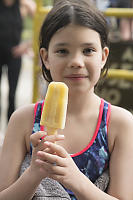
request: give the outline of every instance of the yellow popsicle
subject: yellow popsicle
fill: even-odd
[[[56,134],[57,130],[60,129],[64,129],[65,125],[67,108],[68,98],[68,88],[66,84],[61,82],[51,82],[48,87],[48,88],[44,102],[43,110],[42,112],[40,124],[46,127],[47,135]]]

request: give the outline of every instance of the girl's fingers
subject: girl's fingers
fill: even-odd
[[[37,159],[36,162],[42,170],[45,169],[43,170],[47,170],[48,174],[50,174],[52,176],[56,174],[57,175],[58,174],[59,175],[63,175],[64,173],[64,171],[62,167],[61,166],[57,166],[57,165],[46,162],[39,159]]]
[[[30,136],[30,140],[33,146],[34,147],[35,147],[42,141],[41,138],[44,138],[47,134],[47,133],[43,131],[38,131],[40,132],[37,132],[33,134]]]
[[[47,135],[44,140],[47,141],[48,141],[53,143],[57,141],[64,140],[64,135],[60,135],[57,134],[53,135],[48,135],[50,136]]]
[[[68,156],[69,154],[67,152],[64,148],[59,145],[58,145],[54,143],[52,143],[48,141],[46,141],[45,143],[45,147],[46,145],[48,149],[49,148],[51,151],[56,152],[57,155],[63,158],[69,157]]]
[[[52,150],[48,148],[45,148],[43,151],[50,154],[54,154],[56,153]],[[45,146],[45,143],[44,144]]]
[[[43,141],[45,141],[43,145],[44,145],[45,149],[44,147],[44,152],[50,153],[53,154],[55,153],[55,151],[49,148],[45,148],[47,147],[47,141],[53,143],[57,142],[55,141],[60,141],[64,139],[64,135],[52,135],[50,136],[46,136]],[[45,145],[45,143],[46,143],[46,144]]]
[[[38,131],[40,132],[37,132],[31,135],[30,138],[32,145],[35,149],[36,153],[38,151],[44,151],[48,153],[54,154],[56,152],[52,149],[48,148],[47,144],[46,142],[48,141],[52,143],[58,141],[62,140],[64,139],[64,135],[53,135],[47,136],[47,133],[43,131]]]
[[[35,147],[42,141],[48,141],[52,142],[59,141],[64,139],[64,135],[60,135],[56,134],[58,135],[53,135],[47,136],[47,133],[43,131],[38,131],[40,132],[37,132],[33,134],[30,136],[30,140],[33,146],[34,147]]]
[[[53,152],[55,153],[51,154],[51,153],[44,151],[38,151],[37,153],[38,159],[39,157],[42,161],[50,163],[56,165],[63,167],[65,167],[65,165],[66,165],[64,161],[65,161],[64,159],[69,157],[69,155],[65,150],[65,149],[60,146],[49,142],[45,142],[44,144],[45,144],[46,149],[48,149]]]
[[[63,160],[64,159],[54,154],[47,153],[45,152],[39,151],[37,154],[37,155],[42,161],[55,165],[62,166],[63,168],[64,165]]]

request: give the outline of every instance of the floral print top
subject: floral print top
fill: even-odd
[[[71,156],[78,167],[83,174],[85,175],[94,183],[98,177],[102,174],[105,169],[108,168],[109,162],[109,157],[110,159],[109,153],[107,136],[108,128],[108,123],[110,115],[110,110],[111,105],[107,102],[105,100],[101,99],[101,101],[98,120],[95,132],[92,139],[86,147],[81,151],[75,154],[72,154]],[[44,127],[40,126],[40,120],[44,101],[41,101],[35,104],[34,120],[33,133],[38,132],[36,131],[44,130]],[[76,200],[76,198],[73,193],[72,191],[66,189],[66,190],[69,194],[72,200]],[[32,151],[32,147],[31,145],[31,149]]]

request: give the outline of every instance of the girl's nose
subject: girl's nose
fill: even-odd
[[[82,55],[77,54],[72,56],[71,55],[68,65],[68,67],[73,68],[83,68],[84,66],[84,60]]]

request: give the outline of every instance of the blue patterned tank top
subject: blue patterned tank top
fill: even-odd
[[[83,174],[85,175],[94,183],[99,176],[103,173],[106,168],[108,168],[109,162],[109,157],[110,159],[109,153],[107,136],[108,128],[108,123],[111,109],[110,108],[110,104],[105,101],[106,100],[101,99],[99,114],[97,125],[92,139],[86,147],[81,151],[77,153],[71,155],[71,156],[78,167]],[[44,127],[40,126],[40,120],[44,101],[41,101],[35,104],[34,115],[34,120],[33,133],[38,132],[36,131],[44,130]],[[66,189],[66,190],[69,194],[72,200],[76,200],[76,198],[72,192],[71,191]]]

